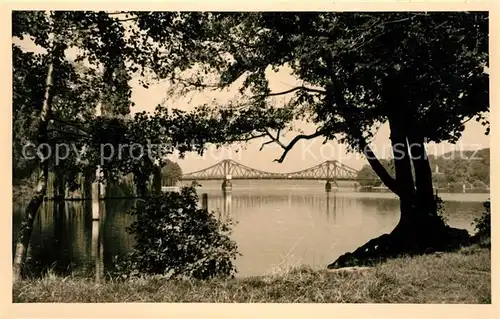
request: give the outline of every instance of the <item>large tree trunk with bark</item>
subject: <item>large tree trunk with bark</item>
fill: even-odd
[[[406,137],[406,128],[400,116],[394,116],[389,118],[389,124],[391,132],[391,143],[395,167],[396,177],[396,181],[399,193],[401,216],[399,225],[405,225],[414,218],[415,211],[413,205],[414,188],[410,157]]]
[[[436,201],[433,193],[432,172],[425,150],[424,140],[412,123],[406,120],[410,116],[401,112],[398,114],[393,112],[388,118],[391,132],[391,139],[396,175],[395,180],[380,164],[369,148],[364,148],[364,153],[370,155],[369,163],[380,178],[391,190],[399,196],[401,213],[399,222],[392,232],[371,240],[351,253],[347,253],[339,257],[334,263],[330,264],[327,268],[336,268],[359,265],[369,265],[375,262],[402,255],[422,254],[440,250],[453,250],[470,243],[471,238],[466,230],[452,228],[445,224],[437,214]],[[412,173],[412,162],[415,172],[415,184]],[[398,109],[392,106],[392,110]]]
[[[415,131],[413,131],[408,133],[408,139],[410,146],[410,151],[415,172],[415,176],[417,203],[420,209],[424,211],[433,217],[437,217],[437,210],[433,187],[432,176],[432,172],[425,149],[424,138]]]
[[[16,281],[20,279],[25,262],[28,248],[33,228],[33,224],[37,213],[43,201],[47,191],[48,177],[48,159],[46,159],[41,161],[40,165],[42,169],[38,179],[36,190],[26,209],[24,219],[21,225],[19,237],[17,241],[15,255],[13,265],[13,280]],[[40,116],[38,131],[38,141],[44,144],[47,140],[47,130],[51,104],[50,106],[53,68],[53,63],[52,60],[49,64],[46,79],[44,99]]]
[[[363,138],[360,138],[360,146],[363,153],[374,171],[379,177],[386,187],[390,190],[396,194],[399,194],[399,189],[398,191],[396,180],[390,175],[377,158],[375,154]]]

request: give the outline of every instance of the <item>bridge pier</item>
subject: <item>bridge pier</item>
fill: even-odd
[[[232,183],[230,179],[224,179],[223,183],[222,184],[222,190],[225,192],[231,192],[232,190]]]
[[[332,190],[332,182],[328,180],[325,185],[325,191],[327,192],[331,192]],[[336,181],[333,181],[333,186],[334,184],[335,188],[338,188],[338,185]]]

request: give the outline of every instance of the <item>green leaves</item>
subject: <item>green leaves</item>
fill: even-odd
[[[178,37],[175,47],[176,56],[167,58],[159,57],[151,67],[161,77],[167,68],[169,76],[196,64],[218,75],[220,88],[238,83],[241,94],[249,94],[265,97],[258,101],[268,109],[272,105],[267,71],[291,67],[292,74],[307,87],[321,88],[323,93],[305,93],[302,89],[288,93],[296,118],[308,118],[324,128],[325,137],[343,136],[339,139],[356,149],[358,137],[370,138],[373,127],[387,120],[387,115],[397,109],[404,109],[409,121],[431,142],[456,141],[463,130],[462,119],[489,110],[488,91],[488,75],[483,72],[488,62],[488,15],[480,12],[434,13],[293,13],[202,13],[185,18],[180,13],[176,28],[187,33],[197,30],[189,39]],[[159,39],[160,31],[152,27],[144,29],[149,37]],[[191,82],[202,83],[206,74],[202,72]],[[392,104],[382,98],[398,93]],[[248,103],[247,109],[257,115],[259,110]],[[268,129],[262,121],[260,130],[254,125],[256,132]],[[149,14],[148,19],[155,19],[155,14]],[[250,116],[241,111],[240,116]],[[310,116],[303,116],[306,109]]]
[[[481,239],[489,239],[491,236],[491,204],[490,200],[483,202],[483,205],[485,210],[481,216],[477,218],[475,218],[473,222],[473,226],[475,227],[476,235],[477,236]]]
[[[164,165],[161,170],[162,180],[162,185],[169,186],[175,186],[177,181],[182,177],[182,170],[178,164],[167,159],[165,164]]]
[[[126,141],[145,145],[148,140],[161,146],[164,155],[178,150],[181,156],[190,151],[202,153],[207,143],[219,145],[267,136],[269,131],[283,132],[293,128],[295,121],[309,121],[316,124],[323,137],[346,143],[351,150],[359,149],[359,141],[371,139],[375,128],[386,122],[388,116],[399,110],[404,114],[405,127],[410,127],[431,142],[457,141],[468,119],[489,112],[489,76],[485,71],[488,65],[488,14],[479,12],[433,13],[398,12],[394,13],[294,13],[249,12],[245,13],[194,12],[125,12],[115,13],[97,12],[60,11],[52,13],[54,27],[63,48],[78,48],[82,64],[61,60],[56,67],[53,92],[54,115],[63,120],[78,118],[84,129],[92,126],[102,142],[109,136],[112,144],[111,126],[101,132],[96,125],[91,125],[98,101],[104,116],[128,116],[131,107],[129,81],[133,75],[141,77],[140,83],[148,87],[146,75],[185,84],[184,94],[194,89],[238,87],[240,94],[234,101],[223,105],[201,105],[191,112],[159,108],[153,115],[139,114],[123,122]],[[17,110],[15,129],[27,137],[43,93],[41,88],[47,57],[26,52],[14,46],[14,103]],[[29,36],[44,48],[49,29],[44,12],[14,12],[13,37]],[[284,92],[271,92],[270,75],[272,70],[287,70],[297,79],[298,87]],[[118,161],[109,168],[113,174],[132,172],[150,174],[154,160],[149,159],[133,165],[129,160]],[[489,122],[485,116],[481,121],[489,133]],[[83,133],[75,129],[68,129],[72,136]],[[159,151],[151,157],[162,160]],[[101,123],[103,130],[107,124],[98,119],[94,123]],[[189,80],[181,79],[186,72],[190,74]],[[63,138],[63,134],[54,134],[54,138]],[[20,138],[16,145],[19,154]]]
[[[145,274],[161,274],[174,278],[187,277],[199,279],[206,279],[216,277],[231,277],[236,271],[233,262],[238,253],[236,243],[230,239],[232,221],[221,221],[216,219],[213,213],[197,208],[198,200],[195,189],[190,187],[184,187],[180,193],[165,193],[157,197],[150,198],[146,204],[131,213],[138,218],[128,229],[130,233],[135,235],[137,243],[133,252],[117,265],[116,275],[122,275],[127,276]]]

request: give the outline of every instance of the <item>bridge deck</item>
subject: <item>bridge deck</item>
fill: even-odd
[[[327,161],[320,164],[300,171],[285,173],[266,172],[243,165],[232,160],[224,160],[216,164],[201,170],[185,174],[180,179],[185,181],[194,180],[223,180],[227,179],[236,180],[319,180],[342,181],[358,181],[363,180],[358,178],[358,171],[337,161]],[[364,179],[367,180],[374,180],[372,179]]]
[[[250,176],[248,177],[232,176],[230,180],[316,180],[320,181],[329,179],[324,177],[290,177],[292,178],[278,176],[274,177],[267,177],[263,176],[263,177]],[[223,180],[226,178],[222,176],[194,177],[188,176],[184,177],[184,176],[179,180],[184,181],[207,180]],[[330,180],[336,179],[334,180],[341,181],[353,181],[374,180],[372,179],[368,179],[346,178],[334,178],[334,177]]]

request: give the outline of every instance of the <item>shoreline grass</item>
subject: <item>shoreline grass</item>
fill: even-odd
[[[91,279],[71,277],[60,277],[49,275],[40,279],[25,279],[13,285],[13,302],[60,302],[71,303],[120,302],[216,302],[229,303],[233,302],[248,303],[400,303],[491,303],[491,267],[490,248],[476,245],[455,252],[393,259],[372,268],[351,271],[343,270],[316,270],[306,267],[291,268],[271,275],[223,280],[198,281],[194,280],[168,280],[159,276],[151,276],[123,281],[109,281],[98,284]]]

